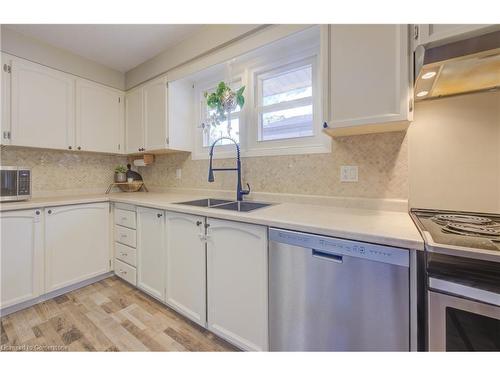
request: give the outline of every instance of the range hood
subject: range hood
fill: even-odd
[[[417,47],[415,51],[415,97],[416,101],[482,91],[496,90],[500,89],[500,30],[491,33],[427,49],[422,46]]]

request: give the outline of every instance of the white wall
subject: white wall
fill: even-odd
[[[500,92],[466,95],[418,103],[415,108],[414,121],[408,129],[409,147],[410,205],[416,208],[429,208],[500,213]]]
[[[1,25],[1,51],[47,66],[94,81],[122,90],[125,88],[125,74],[70,52],[66,50],[55,47],[44,42],[9,29],[6,25]]]

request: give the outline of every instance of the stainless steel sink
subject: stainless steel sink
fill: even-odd
[[[176,203],[179,204],[199,207],[214,208],[234,211],[243,212],[249,212],[257,209],[266,207],[271,205],[270,203],[266,203],[247,201],[240,201],[242,202],[228,200],[209,198],[205,198],[207,199],[202,199]]]
[[[202,199],[190,201],[182,202],[177,202],[176,204],[188,205],[192,206],[203,207],[212,207],[223,204],[231,203],[234,201],[228,200],[210,198],[206,198],[208,199]]]
[[[224,204],[213,208],[236,211],[241,212],[249,212],[258,209],[266,207],[272,205],[268,203],[253,202],[249,201],[240,201],[242,202],[235,201],[235,202]]]

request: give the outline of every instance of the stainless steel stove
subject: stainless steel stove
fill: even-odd
[[[491,214],[415,209],[410,213],[425,241],[425,255],[427,288],[428,340],[428,349],[432,351],[500,351],[500,214]]]

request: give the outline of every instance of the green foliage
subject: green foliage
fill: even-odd
[[[115,167],[115,173],[126,173],[127,171],[127,170],[126,166],[122,165],[119,165]]]
[[[224,108],[225,102],[228,97],[235,96],[236,104],[243,108],[245,101],[243,94],[245,86],[243,86],[234,93],[231,89],[225,82],[221,81],[217,86],[215,92],[208,94],[206,91],[204,95],[206,99],[208,107],[216,110],[218,118],[225,119],[225,114],[226,108]]]

